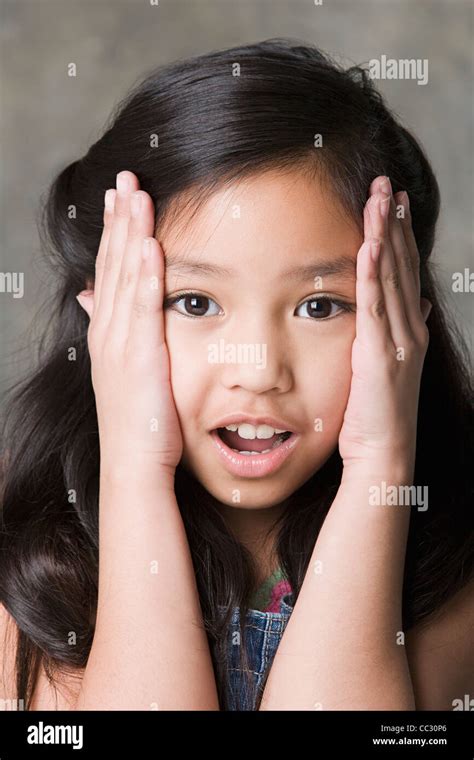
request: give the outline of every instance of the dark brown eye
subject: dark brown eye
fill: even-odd
[[[203,316],[206,312],[209,306],[209,299],[203,296],[189,295],[184,296],[184,305],[186,310],[194,316]]]
[[[302,309],[303,313],[297,315],[299,316],[310,317],[317,320],[324,319],[333,316],[334,312],[332,311],[332,307],[335,306],[337,311],[338,304],[327,298],[313,298],[306,301],[298,307],[297,311]]]
[[[215,301],[206,296],[195,293],[184,293],[165,300],[165,308],[172,308],[185,316],[194,317],[212,316],[220,313],[219,308]],[[208,311],[214,307],[217,307],[209,315]]]

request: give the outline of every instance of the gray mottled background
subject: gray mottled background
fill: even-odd
[[[311,0],[160,0],[156,7],[147,0],[0,0],[1,25],[0,47],[0,205],[0,272],[24,272],[25,297],[14,299],[11,293],[0,291],[1,391],[34,362],[36,327],[41,328],[41,317],[37,313],[52,284],[39,261],[40,248],[35,222],[39,198],[59,170],[83,154],[98,137],[113,106],[142,75],[152,67],[182,57],[281,35],[314,43],[347,64],[360,63],[385,55],[390,58],[429,59],[429,82],[425,87],[408,80],[385,80],[378,83],[389,104],[425,147],[439,181],[442,195],[442,209],[434,258],[453,313],[472,347],[474,294],[452,292],[452,272],[474,269],[472,254],[473,232],[473,56],[472,51],[473,3],[460,0],[324,0],[320,7]],[[67,77],[67,64],[77,63],[77,77]]]

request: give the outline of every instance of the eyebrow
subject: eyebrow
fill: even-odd
[[[356,263],[354,259],[346,255],[338,257],[325,260],[321,260],[306,264],[288,268],[281,273],[281,277],[294,281],[304,281],[318,277],[339,276],[344,279],[355,279]],[[196,259],[185,259],[176,257],[165,260],[165,272],[187,275],[207,275],[218,278],[231,278],[237,276],[237,270]]]

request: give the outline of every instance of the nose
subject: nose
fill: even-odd
[[[227,389],[240,388],[255,394],[260,394],[270,392],[284,393],[289,391],[293,382],[289,351],[280,334],[272,333],[267,329],[255,329],[233,332],[231,337],[222,336],[214,347],[221,384]]]

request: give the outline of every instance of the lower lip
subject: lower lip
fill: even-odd
[[[217,430],[213,430],[210,434],[219,456],[225,468],[233,475],[252,478],[263,477],[275,472],[282,466],[293,450],[300,439],[298,434],[292,433],[290,437],[276,448],[265,454],[243,455],[236,452],[224,443],[217,432]]]

